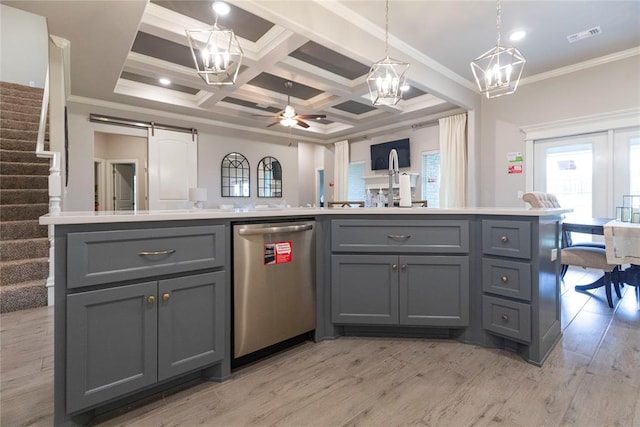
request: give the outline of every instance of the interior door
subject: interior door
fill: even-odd
[[[135,210],[135,164],[127,163],[118,163],[113,165],[113,172],[112,170],[114,194],[113,198],[114,204],[114,210]]]
[[[197,186],[197,135],[189,133],[150,128],[148,135],[148,159],[149,163],[148,184],[148,210],[157,210],[187,209],[191,206],[188,197],[189,188]]]

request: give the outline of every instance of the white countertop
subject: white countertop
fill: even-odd
[[[289,217],[329,215],[446,215],[502,215],[525,216],[548,216],[571,212],[571,209],[480,208],[443,209],[418,207],[412,208],[320,208],[293,207],[289,208],[239,209],[231,210],[213,209],[157,211],[67,211],[56,214],[48,214],[40,217],[40,225],[87,224],[129,222],[187,220],[218,219],[248,219],[272,217]]]

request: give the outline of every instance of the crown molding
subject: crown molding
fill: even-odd
[[[558,68],[548,72],[542,73],[524,78],[519,82],[519,85],[524,85],[564,75],[572,73],[594,67],[639,55],[640,55],[640,47],[636,47],[611,54],[574,64],[564,67]]]

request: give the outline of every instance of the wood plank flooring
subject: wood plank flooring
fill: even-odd
[[[597,272],[570,268],[563,286],[562,322],[563,337],[541,369],[528,364],[515,354],[443,340],[372,338],[344,338],[315,344],[308,342],[246,367],[234,371],[230,380],[222,383],[202,383],[97,423],[106,426],[387,426],[410,425],[445,426],[640,426],[640,311],[632,287],[625,286],[623,298],[610,310],[602,288],[592,294],[575,292],[572,286],[590,282],[599,276]],[[53,416],[53,308],[39,308],[0,316],[0,426],[52,425]]]

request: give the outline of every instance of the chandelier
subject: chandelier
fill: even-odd
[[[367,82],[373,106],[374,105],[396,105],[402,97],[402,91],[406,84],[406,75],[409,68],[410,64],[393,59],[389,57],[388,36],[389,32],[388,30],[389,0],[386,0],[385,21],[385,58],[373,64],[367,77]]]
[[[223,2],[215,1],[212,6],[215,14],[215,22],[211,28],[186,30],[187,38],[192,54],[198,75],[209,85],[234,85],[236,80],[244,54],[236,36],[233,31],[218,25],[218,15],[229,11],[229,6]]]
[[[524,68],[526,61],[522,54],[514,47],[506,47],[501,45],[500,33],[501,15],[501,11],[500,0],[497,0],[497,42],[495,47],[477,58],[470,63],[473,74],[480,91],[488,98],[493,98],[514,93],[516,90]]]

